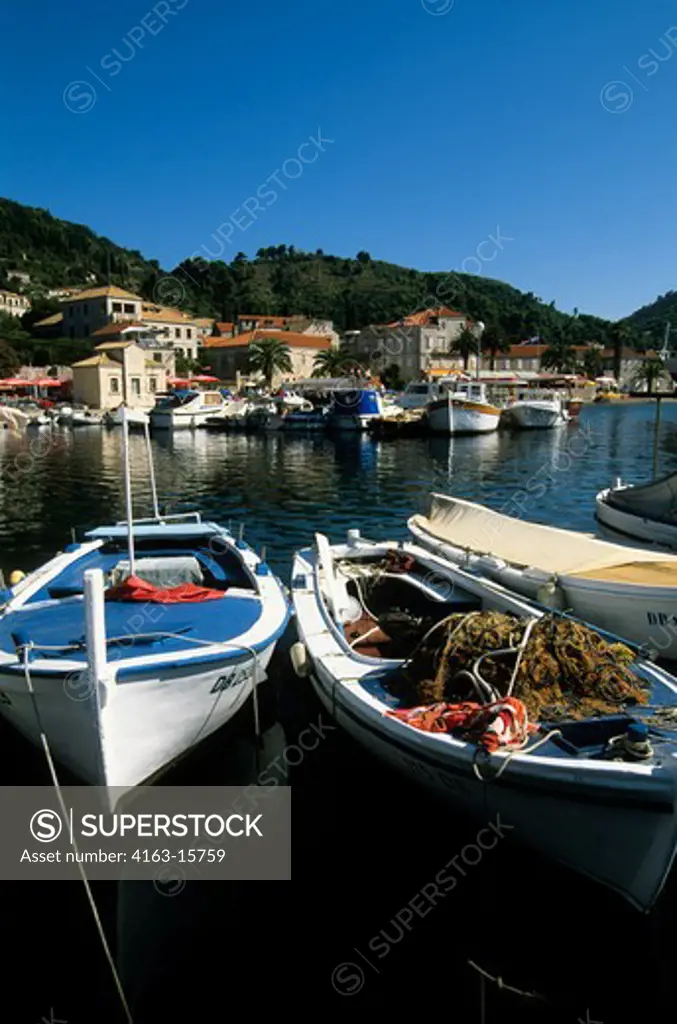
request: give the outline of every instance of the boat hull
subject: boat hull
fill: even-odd
[[[487,828],[486,848],[491,848],[501,836],[514,836],[537,851],[619,893],[642,911],[648,911],[658,898],[672,865],[677,837],[674,806],[669,794],[655,804],[637,799],[621,810],[617,803],[605,803],[609,795],[589,793],[563,797],[547,787],[510,785],[507,778],[489,783],[477,781],[470,767],[424,751],[415,730],[394,742],[374,723],[362,716],[357,708],[346,705],[331,677],[316,668],[311,677],[313,687],[326,710],[345,731],[369,753],[423,787],[437,797],[487,823],[493,823],[494,829]]]
[[[509,409],[509,424],[520,429],[550,429],[565,422],[560,406],[554,403],[540,402],[536,401],[530,402],[516,402]]]
[[[211,663],[208,667],[188,664],[168,670],[149,669],[145,676],[128,681],[112,679],[97,690],[89,685],[85,674],[33,675],[32,680],[43,726],[54,758],[79,779],[91,785],[128,789],[144,783],[188,752],[191,748],[231,720],[263,679],[275,645],[274,641],[259,654],[256,667],[252,658]],[[22,674],[0,670],[0,715],[35,746],[41,746],[33,705]]]
[[[480,403],[443,398],[428,404],[428,422],[431,432],[451,435],[456,434],[471,434],[492,432],[498,428],[500,413],[498,408]]]
[[[596,515],[601,524],[619,533],[653,546],[657,545],[677,551],[677,525],[662,522],[623,511],[608,504],[607,500],[609,493],[608,488],[598,494],[596,500]]]

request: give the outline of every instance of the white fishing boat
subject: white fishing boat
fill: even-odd
[[[483,611],[499,612],[520,619],[521,641],[509,652],[516,659],[526,658],[530,636],[545,613],[500,586],[438,558],[418,546],[400,542],[376,543],[363,540],[350,530],[347,544],[331,546],[323,535],[316,535],[315,547],[295,554],[291,591],[300,639],[290,652],[298,675],[308,676],[327,712],[370,752],[444,798],[494,825],[485,830],[487,842],[494,846],[496,832],[512,836],[622,894],[636,906],[647,911],[659,895],[673,861],[677,839],[677,768],[674,730],[646,724],[655,705],[673,712],[677,703],[677,681],[665,671],[637,658],[628,671],[631,679],[641,680],[650,705],[619,705],[618,713],[575,721],[521,723],[527,739],[510,738],[511,719],[506,710],[510,693],[499,696],[487,682],[478,657],[471,671],[453,677],[450,684],[467,689],[474,704],[440,705],[411,709],[393,684],[424,641],[456,611],[464,622]],[[484,714],[487,730],[481,741],[456,727],[430,732],[420,722],[427,711],[443,723],[442,710],[457,708],[467,717],[470,706]],[[412,629],[408,635],[400,629],[406,616]],[[520,664],[517,659],[508,690],[512,688]],[[479,747],[491,735],[497,744]]]
[[[566,423],[569,419],[563,399],[555,393],[547,390],[520,392],[503,411],[501,419],[502,424],[520,429],[550,429]]]
[[[148,519],[133,520],[128,468],[125,483],[128,515],[126,521],[90,530],[81,543],[73,544],[4,593],[0,624],[0,715],[38,746],[44,733],[55,758],[87,784],[127,789],[146,782],[232,718],[263,679],[274,648],[288,620],[288,606],[281,584],[253,549],[216,523],[203,521],[198,513],[163,517],[158,511],[150,462],[155,514]],[[126,466],[127,429],[123,427]]]
[[[178,390],[169,395],[159,397],[156,405],[150,412],[150,421],[153,429],[176,429],[197,428],[205,426],[208,418],[222,415],[229,404],[219,390]]]
[[[617,479],[613,487],[600,491],[596,497],[596,515],[600,523],[616,532],[644,543],[677,550],[677,473],[673,473],[643,485],[628,485]]]
[[[461,434],[485,433],[497,430],[502,410],[489,400],[486,384],[478,381],[467,381],[454,379],[440,381],[441,391],[440,397],[429,403],[427,407],[428,422],[431,432],[450,435]]]
[[[608,542],[583,533],[523,521],[462,499],[433,493],[428,516],[415,515],[408,522],[409,529],[418,543],[446,559],[496,580],[511,590],[549,606],[569,610],[578,617],[672,660],[677,660],[677,556]]]

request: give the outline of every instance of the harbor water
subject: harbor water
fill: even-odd
[[[454,1021],[488,1024],[501,1020],[619,1023],[662,1019],[674,1013],[672,932],[675,887],[671,879],[655,912],[645,917],[611,893],[527,850],[507,823],[493,822],[497,843],[477,858],[463,855],[487,824],[455,813],[370,759],[334,728],[305,684],[292,676],[283,650],[273,664],[263,707],[264,745],[255,747],[250,709],[244,710],[237,730],[217,735],[173,770],[168,783],[218,786],[253,781],[273,763],[278,784],[292,784],[293,817],[292,883],[191,883],[177,893],[159,891],[151,882],[93,885],[136,1022],[221,1020],[233,1013],[358,1013],[373,1010],[449,1015]],[[288,583],[292,553],[322,531],[334,542],[355,526],[367,537],[404,537],[407,517],[425,509],[430,490],[454,494],[528,520],[596,533],[594,495],[618,477],[631,484],[648,480],[653,472],[655,406],[649,402],[586,406],[578,422],[555,430],[376,442],[367,436],[244,435],[189,431],[156,435],[152,441],[160,503],[175,513],[200,508],[207,518],[245,524],[245,537]],[[124,517],[120,432],[96,427],[0,434],[0,569],[34,569],[71,539],[71,530]],[[103,1022],[124,1020],[82,886],[56,883],[0,883],[4,909],[4,1020]],[[0,723],[0,785],[47,783],[42,757]],[[664,402],[657,442],[659,473],[677,471],[677,403]],[[135,516],[151,512],[143,435],[131,435]],[[431,904],[426,888],[454,857],[458,868],[453,889]],[[299,734],[313,724],[322,741],[307,752],[298,744]]]

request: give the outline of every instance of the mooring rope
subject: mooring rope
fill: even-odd
[[[78,848],[73,834],[71,834],[70,841],[75,853],[77,866],[82,880],[106,958],[108,962],[114,981],[128,1024],[133,1024],[132,1014],[107,940],[103,926],[84,867],[80,861]],[[29,651],[33,645],[29,644],[23,647],[22,656],[25,680],[34,711],[42,744],[52,781],[64,819],[68,820],[68,812],[52,756],[50,746],[41,719],[31,677],[28,659]]]

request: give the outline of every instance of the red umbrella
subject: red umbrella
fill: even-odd
[[[180,385],[186,385],[186,386],[190,384],[190,380],[186,378],[169,378],[168,383],[173,386]]]
[[[19,378],[8,378],[0,380],[0,387],[8,388],[27,387],[33,386],[35,382]]]
[[[64,382],[56,378],[45,377],[36,379],[31,382],[32,386],[43,387],[59,387],[63,386]]]
[[[191,377],[191,382],[208,383],[218,383],[219,379],[218,377],[202,374],[204,375],[198,375]]]

